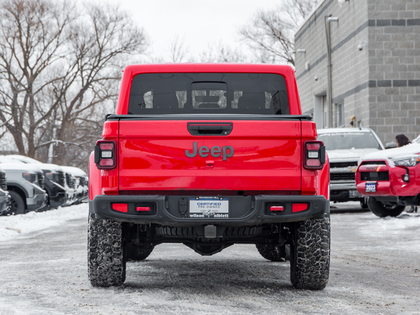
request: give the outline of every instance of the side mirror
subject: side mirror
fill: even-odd
[[[385,148],[386,149],[390,149],[398,147],[396,146],[398,145],[394,142],[388,142],[390,143],[386,143]]]

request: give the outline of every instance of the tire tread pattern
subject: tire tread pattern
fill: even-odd
[[[329,279],[330,257],[330,221],[329,214],[325,214],[324,218],[320,219],[308,219],[304,221],[296,223],[296,228],[294,232],[293,243],[291,246],[291,281],[294,287],[298,289],[320,290],[324,289]]]
[[[88,276],[92,286],[97,287],[119,286],[124,283],[126,274],[126,265],[123,248],[122,239],[122,227],[121,223],[113,220],[105,219],[95,219],[93,214],[89,214],[88,231]]]

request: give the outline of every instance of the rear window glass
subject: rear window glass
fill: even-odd
[[[133,78],[130,96],[128,114],[170,114],[193,113],[224,113],[282,115],[290,115],[286,84],[283,76],[275,74],[214,73],[166,73],[162,74],[140,74]]]

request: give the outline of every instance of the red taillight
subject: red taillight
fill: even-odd
[[[322,169],[325,162],[325,147],[321,141],[307,141],[304,145],[304,168],[307,169]]]
[[[101,150],[113,150],[114,146],[114,144],[112,143],[100,143],[99,146]]]
[[[284,211],[284,207],[282,206],[270,206],[270,211]]]
[[[136,206],[136,211],[150,211],[150,207],[142,206],[138,206],[137,208]]]
[[[100,140],[96,142],[95,151],[95,162],[97,165],[98,169],[112,169],[116,167],[116,143],[113,141]]]
[[[113,203],[112,205],[112,209],[116,211],[127,213],[128,211],[128,204],[124,203]]]
[[[294,203],[292,206],[292,212],[299,212],[304,211],[308,209],[308,204],[306,203]]]
[[[320,149],[321,145],[320,143],[312,143],[308,142],[310,143],[306,143],[306,149],[309,151],[318,151]]]
[[[309,159],[306,161],[306,165],[312,167],[319,167],[321,164],[319,160],[320,159]]]
[[[112,159],[101,159],[99,163],[100,166],[113,166],[114,162]]]

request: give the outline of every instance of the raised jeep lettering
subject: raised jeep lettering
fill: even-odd
[[[210,151],[210,155],[215,158],[220,157],[221,153],[224,161],[233,156],[234,152],[234,151],[233,147],[229,146],[224,146],[221,148],[218,146],[214,146],[210,149],[206,146],[201,146],[198,150],[198,144],[197,142],[193,142],[193,147],[192,151],[186,150],[185,151],[186,156],[192,158],[196,156],[198,151],[199,156],[203,158],[208,157]]]

